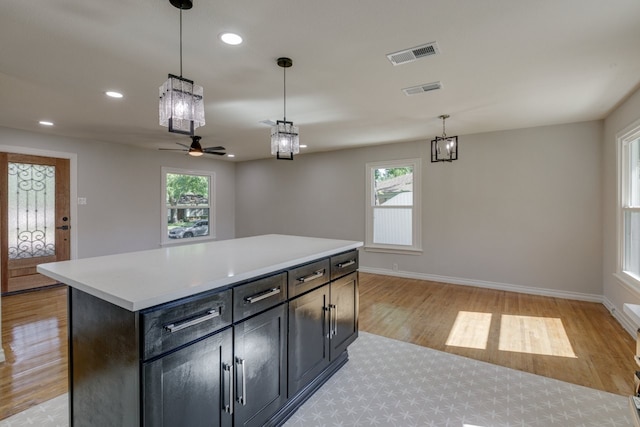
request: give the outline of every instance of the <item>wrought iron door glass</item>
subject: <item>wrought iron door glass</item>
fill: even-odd
[[[8,259],[23,259],[55,255],[55,166],[8,162],[8,236],[9,240],[8,249]]]

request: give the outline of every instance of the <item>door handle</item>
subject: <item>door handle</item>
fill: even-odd
[[[223,366],[223,370],[229,374],[229,404],[227,405],[223,403],[224,408],[223,408],[226,413],[233,414],[234,404],[234,376],[233,371],[234,373],[233,365],[224,363]]]
[[[244,406],[245,404],[246,406],[246,376],[245,363],[245,359],[237,358],[236,359],[236,364],[240,365],[242,374],[242,394],[238,397],[237,401]],[[236,378],[237,376],[238,372],[237,374],[236,372]]]
[[[56,227],[56,229],[65,230],[69,230],[70,228],[70,226],[68,225],[64,225],[62,226]]]

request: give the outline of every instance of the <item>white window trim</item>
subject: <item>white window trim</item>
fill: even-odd
[[[617,179],[618,183],[617,200],[617,211],[616,220],[618,246],[617,257],[617,270],[614,274],[615,277],[634,289],[640,291],[640,278],[634,274],[624,270],[625,247],[624,230],[624,213],[629,210],[640,211],[640,208],[629,208],[625,206],[630,197],[630,189],[628,184],[629,166],[628,158],[631,143],[640,138],[640,120],[637,120],[616,135],[617,161]]]
[[[374,162],[366,163],[366,177],[365,181],[366,187],[366,201],[365,212],[366,218],[365,243],[364,248],[366,251],[404,254],[422,254],[422,250],[421,237],[422,239],[421,226],[422,217],[421,212],[422,199],[421,201],[421,181],[421,158],[408,159]],[[401,167],[405,167],[410,165],[413,169],[413,195],[412,218],[412,246],[399,245],[379,244],[373,243],[373,196],[375,179],[374,174],[375,169],[382,167],[388,168]]]
[[[161,207],[160,211],[161,223],[161,246],[169,246],[216,240],[216,230],[215,223],[217,218],[215,208],[216,204],[215,197],[216,193],[215,188],[215,172],[189,169],[166,167],[161,167]],[[209,236],[197,236],[186,239],[171,239],[167,236],[166,195],[166,178],[167,174],[174,174],[195,175],[208,176],[210,180],[209,191]]]

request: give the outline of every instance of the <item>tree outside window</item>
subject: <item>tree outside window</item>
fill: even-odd
[[[198,239],[215,237],[213,233],[213,222],[211,217],[213,206],[212,199],[213,173],[184,172],[179,170],[170,170],[163,167],[163,181],[165,198],[164,205],[165,216],[163,218],[163,244],[184,239]]]

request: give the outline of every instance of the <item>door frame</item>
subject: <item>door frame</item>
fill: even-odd
[[[77,154],[66,152],[27,147],[0,145],[0,152],[58,158],[69,159],[70,174],[69,178],[70,192],[70,243],[71,247],[70,254],[70,259],[77,259],[77,199],[78,195],[77,188],[78,177],[77,170]],[[0,336],[0,363],[5,362],[5,354],[2,345],[1,334]],[[0,298],[0,317],[1,315],[1,296]],[[1,328],[1,316],[0,318],[0,330]]]

